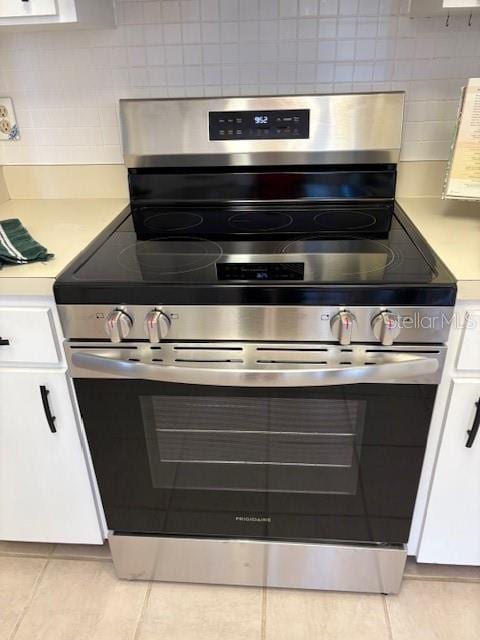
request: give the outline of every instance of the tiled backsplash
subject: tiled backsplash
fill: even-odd
[[[13,97],[22,138],[19,142],[0,142],[0,164],[111,163],[122,162],[117,110],[119,97],[211,96],[386,90],[407,90],[408,98],[403,153],[403,160],[447,159],[461,87],[468,77],[480,75],[480,14],[466,15],[451,17],[447,26],[444,18],[409,18],[406,0],[116,0],[117,30],[0,31],[0,93]]]

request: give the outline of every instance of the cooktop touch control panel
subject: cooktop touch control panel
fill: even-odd
[[[309,109],[300,109],[298,110],[267,110],[245,111],[221,111],[209,112],[209,139],[213,141],[224,140],[283,139],[309,139],[309,119],[310,113]]]
[[[279,280],[304,280],[304,264],[299,262],[291,263],[245,263],[225,262],[216,264],[218,280],[254,280],[258,281]]]

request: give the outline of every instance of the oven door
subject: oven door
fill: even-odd
[[[308,386],[251,386],[220,384],[187,384],[120,377],[115,377],[76,377],[75,384],[109,529],[117,533],[125,533],[296,541],[347,541],[405,543],[408,537],[437,384],[399,383],[320,384]],[[132,374],[124,360],[126,376]],[[83,360],[78,353],[77,364]]]

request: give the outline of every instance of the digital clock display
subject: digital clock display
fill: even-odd
[[[214,111],[209,113],[209,140],[215,141],[230,140],[260,140],[264,141],[278,139],[309,139],[309,121],[310,115],[308,109],[279,109],[275,110]]]

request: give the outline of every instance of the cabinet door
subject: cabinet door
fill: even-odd
[[[417,559],[421,562],[480,565],[480,431],[470,448],[466,446],[469,433],[473,426],[479,410],[476,403],[480,403],[480,380],[468,380],[456,379],[453,384],[440,450],[435,470]]]
[[[57,1],[55,0],[0,0],[0,18],[37,16],[54,16],[58,14]]]
[[[443,0],[443,7],[447,9],[452,8],[465,8],[469,9],[480,8],[480,0]]]
[[[69,387],[64,373],[21,372],[0,370],[0,539],[28,541],[80,543],[102,543],[102,535],[85,457],[81,444]]]

